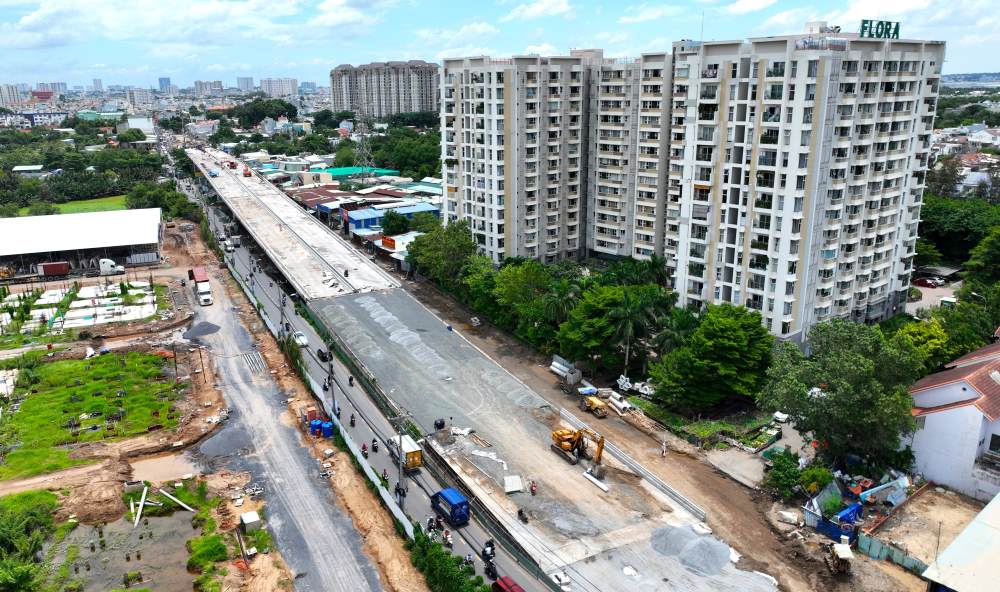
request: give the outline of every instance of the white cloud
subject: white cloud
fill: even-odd
[[[645,49],[652,51],[672,51],[672,40],[666,37],[661,37],[652,38],[647,45]]]
[[[769,7],[777,2],[777,0],[738,0],[725,6],[724,10],[731,14],[745,14],[762,10]]]
[[[553,55],[557,51],[555,46],[549,43],[544,43],[540,44],[527,46],[525,50],[525,54]]]
[[[778,12],[767,19],[757,28],[771,31],[785,33],[789,33],[800,32],[804,23],[810,21],[811,9],[807,8],[796,8]]]
[[[629,39],[629,34],[622,32],[601,32],[595,35],[595,38],[600,41],[607,44],[614,44],[621,43]]]
[[[516,6],[505,16],[500,20],[504,22],[514,20],[527,20],[550,16],[555,16],[569,13],[571,9],[569,0],[534,0],[528,3],[523,3]]]
[[[497,53],[495,48],[471,45],[466,46],[445,48],[437,52],[434,56],[439,60],[450,58],[484,56],[496,56]]]
[[[641,23],[660,19],[667,16],[675,16],[683,12],[683,8],[679,6],[669,5],[655,5],[641,4],[637,6],[630,6],[625,9],[626,14],[618,19],[618,22],[622,24],[630,24]]]
[[[489,23],[478,21],[464,25],[457,29],[421,29],[416,31],[417,36],[422,42],[452,47],[479,40],[483,37],[499,33],[499,29]]]

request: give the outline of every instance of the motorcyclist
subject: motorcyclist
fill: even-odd
[[[355,427],[355,415],[352,413],[350,417],[349,423],[351,427]]]
[[[363,443],[361,449],[363,457],[367,458],[368,456],[368,449],[367,444]]]
[[[375,438],[372,439],[371,448],[373,453],[377,453],[378,451],[378,440]]]

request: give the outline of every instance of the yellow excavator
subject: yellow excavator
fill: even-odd
[[[551,434],[552,442],[551,448],[572,464],[577,464],[580,458],[589,458],[593,462],[589,473],[602,480],[606,472],[601,462],[605,441],[604,437],[590,429],[585,428],[580,430],[562,429],[553,430]],[[587,440],[591,441],[596,445],[596,450],[592,457],[587,454]]]

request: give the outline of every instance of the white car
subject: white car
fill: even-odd
[[[307,347],[309,343],[307,338],[302,331],[297,331],[292,334],[292,337],[296,344],[302,347]]]

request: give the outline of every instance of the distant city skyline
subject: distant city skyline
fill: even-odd
[[[177,87],[191,87],[195,80],[223,80],[227,86],[236,86],[236,77],[291,78],[325,84],[331,68],[344,63],[418,59],[437,62],[444,58],[479,55],[567,54],[571,48],[600,47],[612,58],[668,50],[672,39],[738,39],[800,32],[808,20],[825,20],[848,31],[858,31],[862,19],[899,20],[901,37],[944,40],[949,43],[944,73],[997,72],[1000,47],[1000,16],[991,0],[888,0],[878,3],[862,0],[680,0],[674,3],[641,2],[618,3],[605,0],[496,0],[492,2],[455,3],[443,0],[303,0],[281,4],[254,0],[0,0],[0,50],[5,55],[0,80],[7,82],[65,81],[72,87],[90,85],[93,78],[102,78],[106,83],[158,88],[158,77],[169,77]]]

